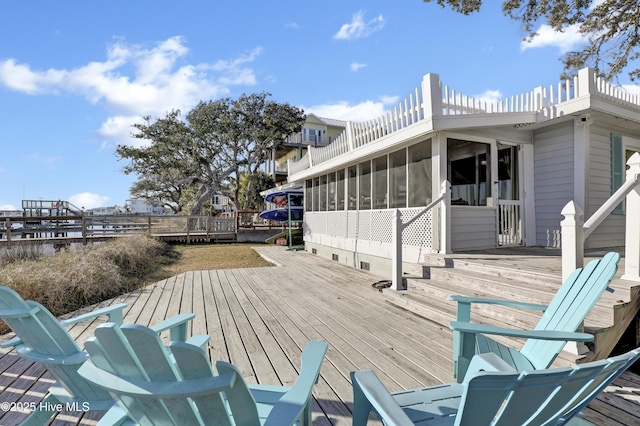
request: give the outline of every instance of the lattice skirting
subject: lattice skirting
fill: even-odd
[[[304,235],[305,241],[349,251],[387,258],[391,258],[393,241],[392,228],[393,210],[371,210],[367,211],[305,212]],[[421,261],[421,254],[434,251],[432,234],[433,230],[433,211],[428,211],[404,228],[402,233],[403,249],[403,261],[408,262],[416,262]],[[411,207],[410,209],[400,209],[402,223],[406,224],[424,209]]]

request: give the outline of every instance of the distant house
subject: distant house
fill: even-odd
[[[388,265],[393,255],[392,221],[397,208],[403,225],[402,246],[405,261],[419,261],[421,253],[458,251],[515,245],[559,247],[562,208],[571,200],[583,208],[585,221],[625,180],[625,162],[636,152],[640,152],[640,100],[599,79],[592,69],[582,69],[574,79],[549,87],[537,87],[530,92],[490,104],[473,99],[445,86],[437,74],[427,74],[418,89],[394,110],[364,123],[347,122],[343,134],[326,146],[308,146],[305,156],[289,162],[288,182],[298,182],[305,187],[305,244],[307,250],[360,267],[364,265]],[[586,248],[619,246],[624,244],[625,211],[622,203],[586,240]]]
[[[124,209],[126,213],[131,214],[157,215],[165,214],[163,207],[153,206],[147,203],[146,200],[140,199],[129,199],[125,201]]]
[[[117,215],[122,213],[122,209],[119,206],[115,205],[114,206],[100,207],[89,209],[87,211],[88,214],[93,215]]]
[[[286,183],[288,172],[287,165],[289,161],[296,161],[303,157],[306,153],[309,147],[317,148],[326,146],[337,139],[346,130],[346,122],[339,120],[318,117],[313,114],[308,114],[301,132],[290,136],[286,139],[284,145],[281,149],[273,151],[271,160],[265,164],[265,172],[271,175],[277,186]]]
[[[231,200],[230,197],[221,193],[215,193],[212,199],[212,205],[213,209],[219,212],[226,212],[235,211],[236,209]]]

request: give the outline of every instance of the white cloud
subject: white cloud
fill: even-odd
[[[304,110],[313,113],[318,116],[342,120],[355,121],[363,121],[372,119],[381,116],[384,112],[384,106],[381,102],[365,101],[355,105],[351,105],[345,101],[335,103],[312,106]]]
[[[546,46],[558,47],[561,53],[565,53],[571,50],[574,50],[577,45],[584,42],[584,35],[579,32],[579,26],[578,24],[570,26],[562,32],[556,31],[546,24],[542,24],[534,36],[521,42],[521,51],[531,48],[548,47]]]
[[[335,39],[351,40],[366,37],[383,28],[385,23],[385,18],[381,15],[367,22],[364,21],[364,11],[361,10],[354,14],[350,23],[342,25],[339,31],[334,36]]]
[[[638,85],[633,85],[629,84],[627,85],[622,85],[621,88],[624,91],[632,95],[640,95],[640,86]]]
[[[10,204],[4,204],[0,203],[0,210],[18,210],[14,205]]]
[[[307,112],[313,113],[318,116],[342,120],[358,122],[375,119],[382,116],[386,112],[390,106],[397,104],[399,100],[399,96],[382,96],[379,101],[375,101],[369,100],[353,105],[346,101],[341,101],[333,103],[319,105],[308,107],[302,107]]]
[[[367,66],[367,64],[354,62],[350,66],[351,71],[356,72],[360,69]]]
[[[80,208],[89,209],[106,206],[105,205],[110,199],[109,197],[91,193],[89,192],[84,192],[82,193],[76,194],[69,197],[69,202],[75,206]]]
[[[476,100],[484,103],[491,104],[496,103],[502,99],[503,95],[499,90],[487,90],[483,93],[471,96]]]
[[[38,153],[35,153],[28,157],[28,159],[37,164],[42,164],[46,165],[48,169],[53,170],[57,170],[57,164],[62,161],[62,157],[58,156],[53,157],[51,156],[43,156]]]
[[[291,23],[288,23],[284,26],[290,29],[296,30],[300,29],[300,25],[298,23],[294,22],[289,22]]]
[[[95,61],[74,69],[48,70],[44,71],[32,70],[28,64],[18,64],[15,59],[0,60],[0,84],[17,91],[32,94],[48,94],[69,93],[83,96],[92,104],[101,103],[114,115],[106,121],[98,132],[102,136],[112,136],[121,141],[123,133],[115,128],[129,127],[124,124],[126,117],[159,116],[173,109],[188,110],[204,99],[214,99],[229,92],[231,86],[250,86],[256,84],[256,74],[249,65],[263,52],[260,47],[228,60],[193,65],[183,63],[189,50],[183,37],[172,37],[151,47],[128,44],[121,40],[116,41],[108,50],[106,59],[102,62]]]
[[[382,96],[380,99],[384,104],[389,105],[397,104],[399,102],[400,98],[399,96]]]

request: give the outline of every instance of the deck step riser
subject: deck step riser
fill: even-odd
[[[417,306],[415,313],[437,322],[447,327],[450,321],[454,321],[456,316],[457,302],[451,301],[450,297],[452,293],[442,289],[428,286],[428,284],[418,283],[409,279],[408,285],[413,291],[405,297],[403,303],[407,304],[406,300],[411,300],[413,306]],[[472,313],[472,318],[476,315],[482,315],[489,322],[495,325],[504,326],[508,324],[515,326],[526,328],[533,328],[537,323],[541,314],[535,311],[522,313],[522,311],[512,308],[497,307],[493,305],[485,305],[479,304],[473,306]],[[430,317],[432,311],[446,309],[450,312],[443,322],[437,321]],[[395,300],[401,300],[403,291],[399,295]],[[391,290],[384,295],[395,293]],[[418,286],[422,290],[416,290]]]
[[[515,297],[531,303],[548,303],[553,297],[559,286],[554,288],[548,288],[537,285],[527,284],[522,284],[514,280],[506,281],[503,279],[498,280],[489,276],[472,276],[466,275],[463,271],[453,270],[439,270],[437,273],[431,276],[430,280],[449,283],[453,286],[465,289],[471,295],[477,293],[482,294],[493,295],[498,298],[504,298],[509,299]],[[525,287],[528,291],[524,291]]]
[[[512,272],[489,266],[467,263],[453,268],[429,267],[424,269],[422,276],[426,278],[437,278],[450,273],[461,273],[468,272],[482,274],[488,277],[492,277],[498,280],[507,280],[524,284],[539,286],[546,289],[558,288],[561,284],[561,278],[544,275],[540,275],[533,273],[526,274],[520,271],[514,271]]]

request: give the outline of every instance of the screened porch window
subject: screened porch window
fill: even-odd
[[[373,169],[373,192],[372,196],[374,209],[387,209],[387,155],[377,158],[372,161]]]
[[[311,179],[309,179],[305,181],[305,194],[304,198],[305,202],[305,210],[308,211],[313,211],[313,183]]]
[[[367,161],[359,164],[359,210],[366,210],[371,209],[371,161]]]
[[[343,169],[337,171],[336,175],[337,195],[337,210],[345,210],[345,170]]]
[[[348,188],[348,210],[355,210],[358,208],[357,201],[357,166],[352,166],[348,168],[348,184],[347,182]]]
[[[406,168],[407,150],[405,149],[389,154],[389,195],[390,199],[389,204],[389,208],[402,208],[406,207],[407,199],[407,172]]]
[[[432,197],[431,141],[431,139],[408,147],[408,207],[416,207],[425,206],[432,202]]]

